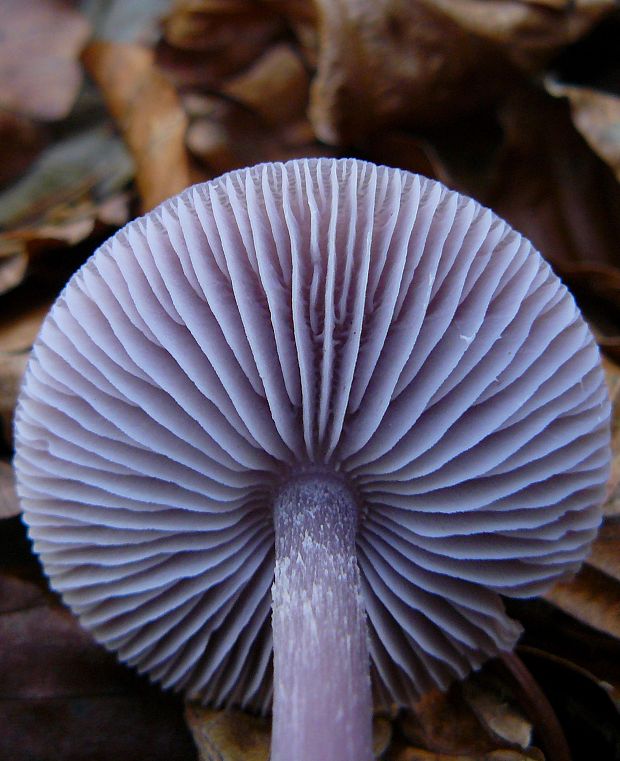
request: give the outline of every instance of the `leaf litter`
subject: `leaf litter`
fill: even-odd
[[[182,704],[146,685],[101,651],[49,591],[22,529],[9,463],[15,399],[29,351],[45,312],[68,277],[107,235],[185,186],[248,164],[306,156],[355,156],[433,176],[489,205],[534,241],[575,294],[601,345],[614,410],[613,463],[604,523],[586,565],[573,580],[560,583],[542,600],[511,603],[510,610],[526,627],[519,661],[494,661],[447,692],[427,694],[418,705],[375,716],[376,754],[386,761],[562,761],[567,746],[575,759],[620,757],[618,734],[620,617],[620,56],[617,45],[620,11],[614,0],[380,0],[140,0],[132,4],[97,0],[6,0],[0,11],[0,440],[3,458],[0,467],[0,710],[3,714],[0,756],[14,759],[209,759],[268,758],[268,726],[255,717],[188,705],[184,717],[194,733],[195,746],[184,725]],[[544,722],[531,713],[546,700]]]

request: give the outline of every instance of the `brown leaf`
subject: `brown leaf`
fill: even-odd
[[[591,147],[611,168],[620,182],[620,97],[585,87],[564,84],[557,80],[549,78],[545,81],[547,89],[553,96],[568,98],[574,123],[577,128]]]
[[[461,113],[491,99],[504,87],[510,74],[489,45],[444,16],[431,2],[411,2],[407,0],[386,0],[371,3],[360,0],[317,0],[319,36],[318,69],[311,90],[310,116],[318,136],[328,144],[358,144],[377,131],[402,126],[427,126]],[[492,81],[488,76],[488,70],[494,70]]]
[[[29,298],[26,293],[17,290],[9,294],[10,299],[5,296],[0,321],[0,441],[10,447],[12,443],[14,410],[22,379],[29,357],[29,351],[51,303],[52,297],[42,298],[31,293]]]
[[[393,166],[430,177],[434,177],[435,169],[427,143],[420,138],[400,130],[391,130],[378,133],[366,148],[363,158],[378,164]]]
[[[38,585],[2,570],[0,577],[0,757],[14,761],[118,761],[195,761],[194,749],[182,722],[180,705],[121,666],[83,631],[76,620]]]
[[[2,242],[0,237],[0,295],[10,290],[20,283],[23,279],[27,269],[28,261],[24,251],[19,247],[14,254],[9,249],[5,254],[2,250]]]
[[[430,4],[465,30],[502,48],[503,52],[511,62],[529,72],[535,72],[561,49],[579,39],[606,15],[617,9],[614,0],[514,0],[427,0]]]
[[[545,594],[545,599],[580,621],[603,632],[620,639],[620,583],[604,573],[589,565],[585,565],[571,582],[560,582]]]
[[[555,267],[557,272],[573,294],[586,315],[600,347],[609,358],[620,362],[620,269],[608,265],[568,263],[556,260]]]
[[[20,514],[21,510],[15,487],[13,468],[9,462],[0,459],[0,519],[10,518]]]
[[[411,712],[406,710],[398,720],[399,728],[408,743],[425,748],[429,751],[446,754],[457,753],[483,754],[496,748],[497,744],[485,731],[478,718],[463,698],[458,685],[454,685],[446,692],[435,690],[424,695]]]
[[[571,662],[554,654],[527,647],[520,649],[521,657],[544,690],[560,718],[569,741],[574,759],[617,759],[620,746],[620,722],[618,692],[607,681],[596,678],[593,674]]]
[[[620,520],[616,519],[608,519],[601,527],[595,541],[592,546],[591,552],[587,560],[588,565],[609,576],[620,584]]]
[[[214,710],[188,701],[185,708],[185,717],[199,751],[199,761],[268,761],[270,752],[271,732],[271,719],[253,716],[238,710]],[[391,737],[391,722],[378,714],[373,721],[373,749],[375,757],[379,758],[385,751],[389,745]]]
[[[10,310],[6,309],[0,320],[0,356],[18,355],[30,349],[39,330],[40,326],[50,307],[52,302],[51,298],[42,301],[33,297],[29,302],[16,304]]]
[[[93,42],[84,52],[83,59],[86,67],[101,89],[109,109],[118,124],[136,165],[136,180],[144,211],[149,210],[170,196],[179,192],[191,183],[188,159],[185,148],[185,134],[187,127],[187,119],[176,91],[155,64],[153,50],[136,45],[102,42]]]
[[[197,704],[186,703],[185,717],[199,751],[199,761],[268,761],[270,749],[270,719],[260,718],[238,711],[218,711],[203,707]]]
[[[44,147],[47,139],[47,134],[43,126],[26,117],[6,111],[0,111],[0,188],[15,180],[23,173]]]
[[[516,80],[517,70],[536,72],[564,47],[578,39],[615,8],[613,0],[571,3],[541,3],[498,0],[387,0],[371,3],[360,0],[315,0],[319,11],[319,43],[317,75],[312,87],[311,116],[319,137],[331,144],[358,144],[373,133],[387,128],[433,126],[491,102]]]
[[[603,356],[602,361],[612,406],[611,423],[611,443],[612,457],[610,478],[608,484],[608,494],[604,509],[605,515],[609,517],[620,517],[620,365]]]
[[[489,158],[487,148],[468,141],[464,143],[463,134],[455,124],[451,139],[435,145],[437,161],[436,168],[438,176],[454,188],[476,196],[479,201],[490,207],[532,241],[545,257],[555,265],[562,267],[578,264],[597,265],[616,265],[620,235],[620,187],[611,172],[593,153],[573,126],[567,105],[530,86],[524,86],[512,91],[498,109],[499,125],[498,146]],[[477,169],[477,164],[483,165],[484,173]],[[473,154],[463,149],[473,147]]]
[[[316,142],[307,121],[303,119],[281,126],[276,129],[268,127],[258,116],[246,108],[224,97],[208,96],[194,96],[186,100],[194,116],[190,125],[187,136],[188,149],[204,168],[208,177],[245,166],[267,161],[284,161],[291,158],[328,155],[332,152]]]
[[[487,732],[499,742],[525,750],[531,745],[533,728],[531,723],[517,706],[507,700],[498,690],[497,685],[493,685],[496,689],[492,689],[491,685],[474,675],[463,684],[463,693],[466,701]]]
[[[226,82],[223,92],[251,109],[268,124],[277,128],[288,122],[294,121],[303,117],[306,110],[309,88],[309,77],[300,58],[289,43],[280,43],[270,48],[247,70]]]
[[[23,375],[28,359],[28,352],[12,354],[0,352],[0,440],[7,448],[11,446],[13,431],[13,419],[15,406]]]
[[[25,3],[20,0],[3,0],[0,4],[0,107],[38,119],[49,120],[62,119],[68,114],[75,100],[81,83],[82,75],[77,58],[90,33],[90,26],[81,13],[73,8],[73,4],[64,0],[31,0]]]
[[[241,71],[252,64],[273,42],[284,34],[286,29],[283,19],[276,9],[262,3],[249,3],[244,0],[179,0],[164,24],[164,43],[158,47],[158,60],[181,89],[220,87],[223,80]]]
[[[488,753],[474,755],[457,753],[458,754],[446,754],[431,752],[423,749],[410,747],[401,750],[391,757],[390,761],[544,761],[544,757],[535,750],[526,752],[509,749],[504,749],[492,751]]]
[[[128,2],[124,0],[89,0],[81,5],[82,12],[87,16],[93,27],[93,38],[101,40],[128,43],[155,44],[162,33],[160,28],[162,16],[170,10],[171,0],[148,0],[148,2]]]
[[[121,141],[106,125],[84,130],[54,144],[45,150],[22,178],[0,195],[0,225],[5,229],[0,235],[0,256],[27,250],[31,243],[45,245],[51,242],[73,245],[87,238],[93,231],[98,221],[104,226],[117,226],[127,221],[128,215],[127,200],[121,192],[132,176],[133,167]]]

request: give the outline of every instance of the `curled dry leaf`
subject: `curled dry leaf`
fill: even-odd
[[[93,35],[95,39],[127,43],[154,44],[160,38],[160,24],[162,16],[169,11],[173,0],[148,0],[148,2],[128,2],[124,0],[83,0],[81,7],[82,11],[90,21],[93,28]]]
[[[620,182],[620,96],[584,87],[565,84],[550,78],[546,80],[547,90],[554,96],[568,98],[574,123],[577,128],[591,147],[612,169],[616,177]]]
[[[28,359],[29,353],[25,352],[13,354],[0,352],[0,442],[6,450],[12,448],[13,424],[15,405]]]
[[[360,143],[373,132],[395,126],[421,126],[445,119],[493,98],[504,84],[508,73],[494,50],[445,16],[429,2],[412,3],[406,0],[317,0],[319,38],[318,67],[311,91],[310,115],[317,135],[327,143],[338,144]],[[494,71],[493,81],[489,83],[488,70]]]
[[[474,185],[476,197],[507,220],[533,243],[563,276],[565,267],[577,264],[616,265],[620,235],[620,186],[611,172],[592,152],[572,124],[568,106],[531,86],[523,86],[510,92],[498,109],[499,142],[483,183],[474,166],[481,153],[474,153],[464,168],[462,134],[455,128],[456,139],[445,143],[435,153],[435,167],[440,180],[465,192],[471,192]]]
[[[512,747],[516,746],[522,750],[528,749],[532,742],[532,724],[515,704],[502,695],[497,684],[493,685],[487,683],[475,674],[463,684],[463,693],[466,701],[489,735],[496,738],[499,743],[504,743]]]
[[[153,50],[137,45],[103,42],[93,42],[84,52],[83,59],[87,69],[100,88],[112,115],[118,124],[126,144],[135,162],[136,180],[144,212],[192,183],[185,146],[187,119],[176,90],[156,66]]]
[[[496,748],[496,743],[489,737],[479,719],[464,699],[458,685],[453,685],[446,693],[436,690],[429,692],[417,703],[412,711],[404,711],[398,721],[398,726],[407,743],[419,747],[423,747],[432,752],[441,754],[460,753],[482,754]]]
[[[610,577],[620,584],[620,521],[617,519],[608,519],[603,525],[600,530],[596,540],[593,544],[591,553],[587,561],[589,565]],[[620,598],[618,604],[620,609]]]
[[[1,242],[0,245],[0,295],[10,290],[20,283],[23,279],[27,269],[28,261],[24,251],[18,250],[14,252],[10,249],[3,252]]]
[[[207,177],[213,177],[228,171],[264,161],[285,161],[293,158],[330,155],[330,151],[317,143],[307,121],[303,119],[280,125],[275,129],[267,124],[248,108],[225,97],[193,95],[186,98],[186,107],[192,117],[187,136],[187,148],[203,167]]]
[[[47,139],[47,134],[42,125],[26,117],[6,111],[0,111],[0,141],[2,161],[0,163],[0,187],[5,186],[24,172],[43,148]]]
[[[10,450],[13,434],[13,419],[16,401],[29,355],[29,351],[42,321],[50,306],[50,302],[38,303],[19,299],[19,305],[8,306],[5,302],[0,325],[0,442]]]
[[[185,708],[185,717],[199,752],[199,761],[268,761],[270,756],[271,724],[269,719],[258,717],[239,711],[212,710],[196,703],[188,702]],[[376,758],[381,757],[388,747],[391,739],[391,723],[384,717],[377,715],[374,720],[373,729],[373,751]]]
[[[504,749],[492,751],[481,755],[457,754],[444,754],[431,752],[417,748],[407,748],[400,751],[393,756],[389,761],[544,761],[544,757],[537,750],[525,752],[510,749]]]
[[[612,407],[612,453],[611,472],[608,487],[608,497],[604,507],[605,515],[611,518],[620,517],[620,366],[615,362],[603,356],[603,364]]]
[[[0,195],[0,226],[5,229],[0,234],[0,257],[21,257],[22,269],[27,254],[42,250],[46,251],[76,244],[88,238],[99,226],[105,231],[126,223],[129,213],[127,200],[121,189],[128,183],[133,171],[131,161],[120,139],[106,126],[91,128],[60,141],[46,149],[23,177]],[[14,276],[12,285],[16,285],[19,279]]]
[[[15,488],[14,475],[12,467],[10,463],[4,460],[0,460],[0,519],[10,518],[20,514],[21,509]]]
[[[158,59],[181,89],[220,87],[223,80],[241,71],[252,64],[268,47],[286,31],[283,19],[276,9],[265,3],[250,3],[240,0],[182,0],[176,3],[173,10],[164,23],[164,43],[158,48]]]
[[[503,93],[520,68],[531,74],[537,71],[565,46],[578,39],[615,7],[613,0],[571,3],[548,2],[544,3],[496,0],[424,0],[414,3],[403,0],[317,0],[319,37],[317,75],[312,88],[311,112],[317,135],[327,142],[337,144],[358,143],[379,129],[402,126],[428,126],[469,111]]]
[[[76,98],[82,79],[82,73],[77,59],[90,33],[90,26],[84,16],[75,8],[73,3],[62,0],[31,0],[25,3],[20,0],[3,0],[0,4],[0,105],[2,109],[44,120],[62,119],[68,114]]]
[[[222,91],[246,106],[272,127],[278,127],[283,124],[303,117],[306,110],[309,86],[309,76],[299,56],[290,44],[280,43],[270,48],[247,70],[228,81]]]
[[[554,605],[584,623],[620,640],[620,583],[605,573],[599,571],[591,565],[585,565],[572,581],[558,583],[550,591],[545,594],[545,598]]]
[[[265,718],[255,717],[239,711],[217,711],[206,708],[194,703],[186,703],[185,717],[197,747],[200,761],[268,761],[270,744],[270,722]]]
[[[561,261],[556,263],[556,268],[567,286],[573,294],[586,314],[599,345],[610,360],[620,361],[620,268],[608,265],[580,263],[567,264]]]
[[[561,720],[571,747],[574,759],[617,759],[620,755],[620,706],[618,690],[607,682],[596,677],[587,670],[561,657],[534,648],[524,647],[521,651],[521,656],[549,698]]]
[[[193,119],[187,133],[187,145],[189,150],[205,169],[208,176],[215,176],[236,168],[251,164],[255,157],[257,161],[269,151],[269,146],[278,145],[273,136],[257,118],[254,114],[238,104],[216,96],[201,97],[199,109],[195,97],[193,106],[200,114]]]
[[[194,761],[195,755],[191,740],[183,724],[178,703],[147,684],[122,667],[87,635],[76,620],[53,598],[42,591],[40,583],[36,584],[2,570],[0,576],[0,757],[14,761],[91,761],[140,761],[145,758],[155,761]]]
[[[562,48],[580,38],[607,14],[618,8],[614,0],[508,0],[424,0],[430,5],[456,23],[463,29],[502,48],[502,52],[512,63],[529,72],[535,72]]]

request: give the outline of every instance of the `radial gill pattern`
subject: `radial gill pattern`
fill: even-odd
[[[17,414],[17,466],[19,488],[32,540],[55,587],[97,639],[155,679],[209,702],[269,708],[271,694],[270,590],[274,567],[271,503],[278,483],[297,468],[310,466],[344,473],[361,504],[358,555],[366,604],[374,682],[383,696],[405,701],[480,664],[489,655],[513,645],[520,631],[504,612],[500,596],[531,596],[577,567],[595,533],[609,460],[608,401],[596,346],[570,295],[530,244],[487,209],[431,180],[353,160],[302,160],[239,171],[191,188],[120,231],[73,277],[46,319],[29,365]]]

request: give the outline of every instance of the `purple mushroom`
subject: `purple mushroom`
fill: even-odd
[[[53,585],[99,641],[153,679],[206,703],[273,711],[272,761],[370,761],[373,682],[376,699],[409,704],[425,691],[463,676],[490,656],[513,647],[521,630],[505,613],[500,595],[529,598],[577,569],[596,533],[609,465],[609,404],[596,346],[570,295],[530,244],[489,210],[429,179],[359,161],[319,159],[260,165],[193,187],[117,233],[72,278],[45,321],[26,374],[16,422],[18,487],[32,539]]]

